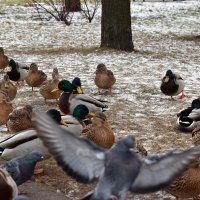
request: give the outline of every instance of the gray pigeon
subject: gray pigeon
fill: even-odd
[[[158,191],[168,185],[187,168],[189,164],[193,162],[196,158],[200,156],[200,146],[193,147],[187,150],[182,151],[174,150],[164,153],[146,157],[142,157],[133,151],[135,144],[134,137],[128,136],[120,140],[110,149],[103,149],[87,139],[79,137],[72,133],[61,128],[56,124],[44,113],[37,114],[36,113],[34,119],[37,131],[39,136],[47,147],[49,151],[54,157],[57,162],[67,174],[72,176],[78,181],[86,183],[91,183],[98,180],[98,184],[94,191],[91,192],[82,199],[87,200],[107,200],[111,199],[124,200],[128,191],[141,194]]]
[[[0,168],[5,169],[11,176],[18,186],[29,180],[32,176],[34,172],[35,166],[38,161],[42,161],[43,160],[43,156],[40,152],[36,151],[32,151],[32,152],[20,157],[15,158],[9,161],[2,165],[0,165]]]
[[[25,196],[18,196],[13,199],[14,200],[29,200],[29,198]]]

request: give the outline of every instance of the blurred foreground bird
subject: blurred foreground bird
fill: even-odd
[[[200,99],[194,99],[192,102],[191,106],[183,110],[177,114],[177,121],[176,123],[178,128],[183,131],[189,131],[189,132],[193,131],[196,126],[199,125],[200,125]]]
[[[98,88],[98,92],[100,95],[100,89],[109,89],[109,94],[112,95],[112,86],[115,84],[116,80],[116,79],[112,71],[107,69],[105,65],[101,63],[102,64],[98,64],[97,68],[95,74],[96,72],[96,75],[94,79],[95,83]]]
[[[174,73],[170,70],[167,70],[165,76],[163,77],[162,82],[160,88],[163,94],[170,96],[171,96],[171,99],[173,99],[173,96],[176,96],[180,94],[181,93],[180,99],[181,97],[181,99],[185,97],[184,91],[185,83],[183,79],[182,79],[180,75]]]
[[[3,70],[7,67],[9,63],[9,59],[8,58],[5,54],[4,56],[4,50],[1,46],[0,49],[0,69]]]
[[[91,183],[99,179],[96,189],[82,199],[99,200],[104,200],[113,199],[124,200],[128,191],[135,193],[145,193],[154,192],[161,189],[169,184],[179,175],[183,172],[190,163],[200,155],[200,146],[191,148],[187,150],[183,151],[174,150],[167,153],[159,154],[142,158],[136,153],[132,151],[135,145],[134,137],[129,136],[120,140],[109,150],[102,148],[90,141],[84,138],[77,137],[76,135],[61,128],[56,124],[44,113],[35,113],[35,123],[38,134],[58,163],[67,174],[73,176],[77,180],[86,183]]]
[[[13,199],[14,200],[29,200],[29,198],[25,196],[18,196]]]
[[[11,200],[17,196],[18,194],[18,190],[17,186],[15,182],[12,178],[10,174],[5,170],[0,168],[0,199],[3,200]]]
[[[4,164],[0,165],[0,169],[1,168],[7,171],[11,176],[17,185],[18,186],[29,180],[32,176],[34,172],[35,167],[37,163],[38,162],[43,160],[43,156],[40,152],[36,151],[34,151],[32,152],[27,154],[23,156],[15,158],[9,161]]]

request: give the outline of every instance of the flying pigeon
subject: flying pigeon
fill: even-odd
[[[84,138],[79,137],[72,133],[61,128],[56,124],[44,113],[37,113],[34,118],[36,129],[39,136],[57,162],[67,174],[73,177],[78,181],[85,183],[91,183],[97,180],[99,181],[94,191],[91,192],[82,199],[85,200],[124,200],[128,191],[142,194],[157,191],[168,185],[185,170],[187,166],[200,156],[200,146],[193,147],[187,150],[182,151],[178,150],[172,150],[168,152],[154,155],[146,157],[142,157],[133,151],[135,144],[134,136],[128,136],[121,139],[110,149],[105,149],[98,146],[92,142]]]
[[[29,180],[32,176],[34,172],[35,166],[38,161],[42,161],[43,160],[43,156],[40,152],[36,151],[32,151],[32,152],[20,157],[15,158],[9,161],[4,164],[0,165],[0,168],[5,169],[11,176],[17,185],[18,186]]]

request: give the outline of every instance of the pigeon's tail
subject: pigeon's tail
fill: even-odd
[[[6,148],[0,147],[0,157],[2,155],[5,149]]]
[[[92,191],[87,194],[87,195],[80,199],[81,200],[92,200],[92,198],[91,198],[93,195],[94,191]]]

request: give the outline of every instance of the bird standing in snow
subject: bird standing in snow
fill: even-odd
[[[86,183],[91,183],[99,179],[99,181],[95,190],[89,193],[83,200],[104,200],[113,199],[124,200],[128,191],[135,193],[147,193],[159,190],[168,185],[179,175],[183,172],[190,163],[200,155],[200,146],[194,147],[184,151],[173,150],[166,153],[154,155],[143,158],[131,150],[134,148],[135,144],[134,138],[130,136],[124,138],[118,141],[112,148],[108,150],[100,147],[87,139],[78,137],[74,134],[61,128],[56,124],[44,113],[37,113],[35,116],[35,123],[38,134],[58,163],[67,174],[73,176],[77,180]]]

